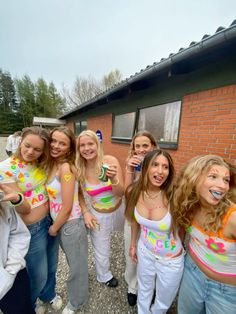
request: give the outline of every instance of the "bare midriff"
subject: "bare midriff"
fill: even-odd
[[[207,268],[197,260],[195,256],[189,250],[189,253],[191,257],[196,264],[199,268],[205,275],[211,279],[222,283],[236,286],[236,276],[230,276],[218,274],[214,272]]]
[[[39,221],[45,217],[48,214],[49,210],[49,204],[47,200],[46,202],[36,207],[32,208],[31,209],[30,213],[25,215],[21,215],[22,220],[23,220],[26,225],[35,223]]]

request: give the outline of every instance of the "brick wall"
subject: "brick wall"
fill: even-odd
[[[105,114],[107,115],[98,116],[93,118],[89,118],[87,121],[87,128],[92,130],[94,131],[99,130],[102,132],[102,136],[103,140],[102,143],[104,151],[105,154],[109,154],[115,156],[119,161],[123,170],[125,167],[125,160],[127,156],[129,145],[125,144],[113,143],[111,143],[112,123],[112,114]]]
[[[216,154],[221,156],[236,166],[236,85],[223,87],[209,90],[187,95],[182,98],[182,112],[180,128],[179,141],[178,150],[173,152],[172,155],[175,160],[175,164],[177,168],[184,164],[187,160],[196,155],[203,154]]]
[[[220,155],[236,166],[236,85],[223,87],[209,90],[187,95],[182,98],[182,109],[180,125],[179,142],[177,150],[169,150],[174,160],[177,171],[183,165],[192,157],[201,154],[216,154]],[[125,144],[111,143],[112,119],[112,114],[107,114],[87,119],[88,128],[95,131],[99,129],[102,133],[103,137],[103,146],[105,154],[112,154],[118,158],[123,169],[125,168],[125,161],[128,151],[129,145]]]

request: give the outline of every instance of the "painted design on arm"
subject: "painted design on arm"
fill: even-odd
[[[63,174],[65,175],[63,176],[65,181],[68,182],[71,180],[72,176],[70,173],[65,173],[67,174]]]

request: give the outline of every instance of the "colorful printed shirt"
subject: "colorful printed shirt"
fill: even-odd
[[[17,185],[24,195],[25,199],[31,204],[31,208],[35,208],[48,201],[48,198],[45,185],[46,179],[46,174],[43,169],[38,167],[35,163],[25,162],[19,159],[13,155],[9,158],[0,163],[0,183],[16,183]]]
[[[52,177],[46,184],[47,192],[49,197],[50,207],[50,213],[53,220],[55,221],[56,218],[62,207],[61,185],[61,184],[57,176]],[[78,218],[81,216],[81,209],[79,204],[78,193],[78,183],[79,182],[75,181],[74,194],[72,209],[69,217],[68,220],[70,220]]]
[[[223,234],[223,229],[227,222],[228,218],[233,211],[236,211],[236,208],[229,208],[225,215],[223,219],[221,228],[216,233],[212,232],[206,232],[194,221],[187,231],[190,235],[189,248],[191,252],[196,258],[200,263],[213,272],[225,276],[236,276],[236,240],[225,238]]]
[[[116,206],[118,197],[113,194],[112,189],[112,185],[110,180],[106,181],[107,182],[100,181],[100,183],[96,185],[92,184],[90,184],[87,180],[85,183],[85,190],[89,196],[91,200],[92,207],[96,210],[107,210],[109,213],[109,209],[113,208]]]
[[[182,244],[180,239],[178,235],[174,236],[172,232],[170,232],[171,222],[171,216],[168,210],[167,214],[161,219],[157,221],[148,219],[141,216],[138,212],[136,208],[134,213],[136,221],[140,224],[141,233],[140,234],[140,239],[143,243],[146,248],[153,254],[157,256],[166,257],[171,257],[177,255],[182,249]]]

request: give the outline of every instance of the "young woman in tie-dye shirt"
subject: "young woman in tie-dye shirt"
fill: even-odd
[[[186,257],[183,279],[181,283],[178,301],[178,313],[182,314],[209,313],[221,314],[222,313],[232,314],[236,313],[236,207],[235,203],[236,183],[236,169],[231,166],[227,163],[221,157],[213,155],[206,155],[196,157],[190,160],[180,173],[176,186],[177,186],[174,196],[173,209],[173,213],[178,225],[185,229],[189,237],[188,249],[188,253]]]
[[[96,134],[90,130],[85,130],[78,137],[78,147],[77,151],[78,155],[77,162],[78,174],[79,180],[82,186],[87,208],[82,209],[86,226],[91,229],[91,238],[94,252],[97,280],[105,284],[110,287],[116,287],[118,284],[118,280],[114,278],[110,270],[109,258],[110,256],[110,239],[112,231],[123,230],[124,220],[124,205],[122,201],[123,189],[123,182],[122,171],[119,162],[115,157],[108,155],[103,156],[101,145]]]
[[[49,152],[49,137],[48,133],[45,129],[38,127],[29,127],[22,130],[22,139],[20,145],[15,153],[11,157],[0,163],[0,183],[4,183],[16,191],[22,192],[23,197],[20,203],[16,205],[16,209],[27,226],[31,234],[31,238],[29,250],[26,256],[26,266],[30,279],[32,302],[35,308],[37,298],[44,302],[51,302],[53,309],[58,309],[62,306],[62,301],[60,297],[56,295],[55,288],[56,279],[55,278],[57,263],[57,241],[47,233],[51,223],[51,219],[49,214],[48,197],[45,184],[46,178],[45,165],[47,164]],[[28,214],[23,213],[29,210]]]

